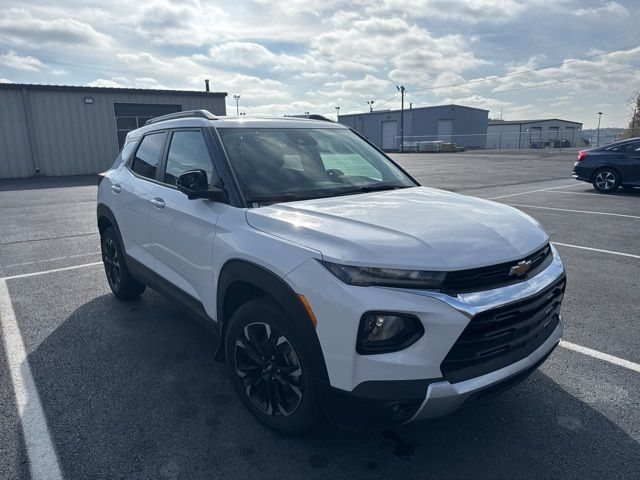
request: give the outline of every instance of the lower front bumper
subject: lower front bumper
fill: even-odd
[[[404,424],[413,421],[444,416],[470,404],[513,387],[525,379],[545,361],[559,343],[563,330],[561,321],[546,341],[530,355],[506,367],[472,379],[452,384],[442,378],[419,380],[381,381],[364,382],[350,392],[335,388],[324,384],[318,385],[321,402],[328,416],[339,424],[373,428],[389,427]]]
[[[454,412],[466,404],[501,391],[500,385],[506,389],[514,385],[531,373],[546,359],[558,344],[563,332],[563,325],[561,320],[557,327],[545,342],[529,356],[503,368],[472,379],[452,384],[447,381],[442,381],[430,384],[425,398],[421,406],[410,421],[441,416]]]

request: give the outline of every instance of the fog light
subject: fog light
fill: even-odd
[[[417,341],[424,334],[424,328],[418,318],[412,315],[392,313],[374,312],[367,312],[361,319],[356,349],[359,354],[376,354],[393,352],[404,349]]]

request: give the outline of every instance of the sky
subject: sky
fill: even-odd
[[[216,2],[149,0],[22,1],[2,0],[0,8],[0,82],[202,90],[207,77],[213,90],[228,92],[227,111],[231,116],[237,109],[233,95],[239,95],[240,113],[265,115],[320,113],[334,116],[339,105],[341,114],[368,111],[367,100],[378,110],[401,108],[396,85],[406,86],[406,103],[415,107],[453,103],[490,110],[490,117],[511,120],[538,118],[561,118],[584,123],[583,129],[594,128],[600,110],[604,127],[621,127],[627,124],[633,110],[630,99],[640,87],[640,42],[637,0],[348,0],[241,0]]]

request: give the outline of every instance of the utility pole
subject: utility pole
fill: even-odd
[[[601,117],[603,113],[604,112],[598,112],[599,117],[598,117],[597,136],[596,142],[596,146],[599,146],[600,140],[600,131]]]
[[[335,107],[337,117],[339,117],[340,106],[335,106],[334,109]]]
[[[233,97],[235,99],[236,103],[236,115],[239,116],[239,103],[240,95],[238,94],[239,95],[234,94]]]
[[[373,100],[365,102],[368,104],[370,109],[370,114],[373,110],[373,106],[374,102]]]
[[[396,86],[397,90],[401,93],[401,108],[400,131],[400,152],[403,153],[404,151],[404,104],[405,86]]]

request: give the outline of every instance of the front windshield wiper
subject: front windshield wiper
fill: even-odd
[[[368,185],[336,191],[319,191],[315,194],[299,195],[289,193],[285,193],[277,195],[252,197],[246,200],[246,203],[254,207],[276,203],[307,200],[362,193],[366,193],[389,190],[393,190],[407,188],[412,188],[409,186],[387,185]]]
[[[367,185],[346,190],[338,192],[337,195],[348,195],[360,193],[367,193],[381,191],[401,189],[408,188],[412,188],[409,186],[387,185]]]
[[[284,194],[269,196],[264,196],[254,197],[246,200],[246,204],[247,203],[253,206],[257,206],[265,204],[274,203],[294,201],[309,200],[307,199],[318,198],[315,196],[307,196],[297,195],[289,193]]]

